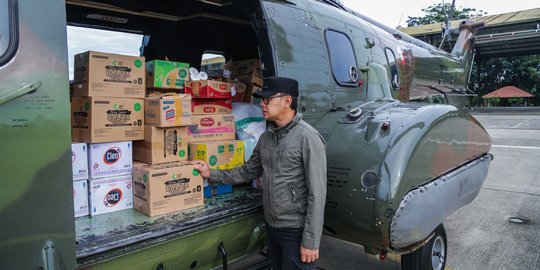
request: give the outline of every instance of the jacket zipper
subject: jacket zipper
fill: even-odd
[[[296,189],[295,191],[294,185],[290,185],[289,187],[292,193],[293,197],[293,202],[296,202],[297,200],[297,196]]]

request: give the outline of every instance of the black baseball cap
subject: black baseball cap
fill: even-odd
[[[293,97],[298,97],[298,82],[294,79],[283,77],[269,77],[264,79],[263,86],[262,90],[257,92],[253,93],[253,97],[259,98],[268,97],[272,96],[276,94],[281,93],[289,95]]]

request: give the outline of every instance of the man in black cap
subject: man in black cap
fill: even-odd
[[[290,78],[278,77],[265,78],[263,90],[252,95],[261,99],[260,104],[265,119],[269,121],[268,130],[261,135],[252,155],[244,166],[228,170],[210,170],[207,163],[203,161],[194,161],[195,168],[211,183],[221,183],[236,184],[248,182],[258,177],[262,177],[263,189],[263,204],[266,227],[268,253],[274,269],[315,269],[314,263],[319,257],[319,247],[323,226],[326,191],[326,159],[325,142],[316,129],[303,121],[297,112],[298,82]]]

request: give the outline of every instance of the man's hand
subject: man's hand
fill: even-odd
[[[315,250],[305,248],[302,246],[300,246],[300,253],[301,261],[304,263],[312,263],[316,261],[319,257],[319,249],[315,249]]]
[[[199,171],[203,178],[207,178],[210,177],[210,171],[208,163],[204,161],[199,160],[195,160],[191,162],[194,166],[195,169]]]

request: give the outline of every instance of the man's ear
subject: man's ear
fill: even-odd
[[[290,107],[292,103],[292,97],[290,96],[285,96],[285,106],[283,107]]]

